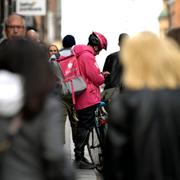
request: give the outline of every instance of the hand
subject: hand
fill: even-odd
[[[105,79],[109,74],[110,76],[110,72],[106,71],[102,72],[102,73]]]

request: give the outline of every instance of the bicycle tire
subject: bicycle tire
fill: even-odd
[[[90,158],[92,162],[93,163],[96,170],[101,173],[102,172],[103,164],[103,158],[102,145],[100,141],[99,136],[96,125],[90,132],[89,137],[88,143],[87,146]]]
[[[90,130],[89,138],[87,146],[89,154],[91,160],[94,165],[95,169],[99,172],[102,173],[103,167],[103,152],[104,146],[107,130],[107,119],[108,115],[106,110],[105,110],[103,106],[100,106],[99,108],[98,106],[95,112],[95,125],[91,131]]]

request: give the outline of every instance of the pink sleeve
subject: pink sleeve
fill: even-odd
[[[87,59],[87,55],[86,53],[86,58],[84,58],[84,59],[83,63],[84,61],[86,75],[89,80],[92,81],[95,86],[99,86],[103,84],[104,82],[104,76],[101,74],[100,69],[97,64],[94,56],[92,55],[93,56],[88,56],[88,57]]]

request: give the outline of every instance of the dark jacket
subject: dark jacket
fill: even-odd
[[[105,71],[109,71],[110,73],[111,74],[107,76],[105,80],[105,85],[104,89],[107,89],[117,87],[122,84],[121,80],[122,72],[122,65],[119,60],[119,51],[117,52],[115,52],[107,56],[107,57],[104,64],[103,71],[103,72]]]
[[[110,118],[109,129],[105,151],[104,176],[104,180],[175,180],[180,179],[180,105],[180,90],[170,90],[166,89],[156,90],[145,90],[129,91],[127,90],[113,99]]]
[[[66,159],[66,155],[63,150],[62,143],[62,133],[61,128],[63,128],[62,123],[60,107],[59,103],[55,100],[51,98],[47,101],[43,111],[34,118],[28,121],[24,121],[20,130],[18,134],[14,138],[11,149],[7,153],[4,157],[4,160],[2,166],[2,176],[1,180],[64,180],[74,180],[74,173],[69,161]],[[1,119],[1,122],[8,123],[6,119]]]

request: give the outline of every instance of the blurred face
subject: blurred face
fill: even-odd
[[[36,31],[32,30],[28,30],[26,34],[26,37],[31,40],[37,42],[41,41],[39,39],[39,35]]]
[[[57,54],[58,53],[58,49],[55,45],[51,45],[49,48],[49,56],[50,58],[53,54]]]
[[[17,15],[13,15],[11,16],[10,16],[6,23],[6,27],[5,32],[8,39],[9,39],[17,37],[24,37],[25,35],[25,22],[23,18]]]

